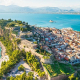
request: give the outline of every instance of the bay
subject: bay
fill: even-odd
[[[74,14],[35,14],[21,13],[0,13],[0,19],[3,19],[1,18],[6,19],[12,18],[10,19],[15,20],[16,19],[17,20],[21,20],[27,22],[31,25],[35,25],[39,27],[54,27],[60,29],[64,28],[68,28],[69,27],[73,29],[73,30],[80,31],[80,15]],[[51,20],[56,21],[54,23],[50,23],[49,21]]]

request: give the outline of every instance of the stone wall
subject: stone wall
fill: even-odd
[[[36,52],[36,50],[31,48],[30,46],[30,48],[28,47],[29,48],[25,47],[25,49],[23,45],[19,45],[19,48],[23,49],[27,52],[31,52],[33,55],[38,56],[40,59],[44,56]]]
[[[12,36],[16,37],[16,34],[12,34]]]
[[[42,66],[46,75],[46,76],[48,79],[49,80],[67,80],[68,79],[68,75],[63,75],[65,74],[54,77],[50,77],[49,73],[48,72],[44,66]]]
[[[52,63],[52,60],[50,59],[45,59],[41,58],[41,62],[46,63],[44,64],[48,64]]]
[[[64,64],[68,64],[68,60],[67,62],[63,61],[59,61],[59,62]]]
[[[41,62],[48,64],[50,64],[52,61],[49,59],[43,59],[43,55],[40,54],[36,52],[36,50],[30,47],[26,48],[28,47],[24,47],[24,45],[19,45],[19,48],[23,49],[27,52],[31,52],[34,56],[38,56],[40,58]],[[27,45],[26,44],[26,46],[27,46]]]
[[[54,77],[49,80],[68,80],[68,76],[66,75],[59,75],[61,76]]]

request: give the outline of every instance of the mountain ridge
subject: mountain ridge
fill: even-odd
[[[76,9],[71,8],[69,9],[68,7],[68,9],[64,7],[64,10],[62,7],[62,9],[58,7],[41,7],[37,8],[27,7],[22,7],[15,5],[3,6],[5,5],[0,5],[0,12],[20,12],[33,13],[55,13],[68,12],[80,12],[80,8]]]

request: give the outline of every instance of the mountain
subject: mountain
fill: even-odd
[[[58,12],[56,13],[67,12],[74,12],[77,11],[71,8],[70,9],[68,8],[69,9],[61,8],[63,9],[56,7],[45,7],[35,8],[25,7],[21,7],[14,5],[6,6],[0,5],[0,12],[18,12],[23,13],[21,12],[25,13],[23,12],[28,13],[54,13]]]
[[[28,7],[20,7],[15,5],[5,6],[0,5],[0,12],[32,12],[34,10]]]

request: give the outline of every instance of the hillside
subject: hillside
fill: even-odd
[[[70,13],[71,12],[76,12],[76,10],[75,10],[71,8],[70,9],[64,8],[64,9],[56,7],[41,7],[37,8],[25,7],[21,7],[14,5],[6,6],[0,5],[0,12],[14,12],[12,13],[18,12],[23,13],[21,12],[25,13],[23,12],[28,13],[60,13],[64,12],[62,13],[66,12]],[[77,10],[79,13],[79,9]]]

